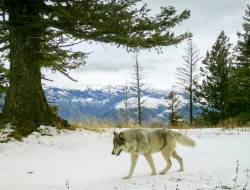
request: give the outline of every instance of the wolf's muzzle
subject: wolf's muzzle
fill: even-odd
[[[122,151],[122,149],[120,150],[119,151],[116,155],[114,151],[113,150],[111,154],[114,155],[119,156]]]
[[[116,156],[119,156],[122,151],[122,148],[117,154]]]

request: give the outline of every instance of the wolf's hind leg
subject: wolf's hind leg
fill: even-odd
[[[156,171],[153,159],[151,154],[146,154],[144,155],[150,167],[152,172],[151,175],[156,175],[157,174]]]
[[[172,157],[176,159],[178,162],[180,166],[180,169],[177,171],[184,171],[183,165],[183,161],[182,157],[179,156],[175,150],[172,155]]]
[[[122,178],[123,179],[127,179],[131,178],[135,168],[138,158],[138,154],[131,154],[131,164],[130,168],[129,173],[127,176]]]
[[[173,150],[172,150],[168,148],[163,148],[161,152],[167,164],[166,167],[158,174],[162,175],[166,174],[166,173],[171,167],[172,166],[171,157],[173,153]]]

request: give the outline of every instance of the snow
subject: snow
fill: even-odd
[[[68,94],[68,92],[64,90],[59,90],[57,93],[62,96],[67,96]]]
[[[141,101],[142,102],[144,102],[142,106],[144,107],[151,108],[156,108],[160,106],[161,105],[166,106],[166,100],[162,98],[154,98],[147,96],[142,96]],[[128,104],[130,108],[135,108],[136,106],[135,99],[133,98],[129,98],[128,100]],[[114,107],[117,109],[123,109],[125,108],[124,101],[124,100],[120,102]]]
[[[122,101],[118,102],[115,107],[115,109],[125,109],[125,104],[123,99]],[[135,102],[133,98],[129,98],[128,100],[128,104],[130,108],[134,108],[135,107],[134,102]]]
[[[43,89],[57,88],[61,88],[63,90],[79,90],[83,91],[90,90],[94,90],[92,91],[99,90],[104,91],[108,93],[112,93],[114,94],[121,90],[124,86],[120,85],[89,85],[84,85],[77,83],[71,83],[73,84],[69,87],[67,87],[60,85],[55,86],[53,85],[47,85],[49,84],[43,85]]]
[[[147,96],[143,96],[142,98],[142,102],[145,102],[143,106],[150,108],[156,108],[161,105],[166,105],[166,100],[162,98],[161,99],[149,97]]]
[[[80,98],[76,97],[78,98],[75,97],[70,101],[74,102],[78,102],[83,104],[90,103],[94,102],[94,99],[92,98],[84,98],[78,97]]]
[[[85,104],[92,104],[90,103],[94,104],[99,105],[97,104],[104,105],[109,102],[109,99],[97,100],[96,100],[93,98],[86,98],[78,97],[74,97],[71,101],[71,102],[80,103],[84,105]]]
[[[161,113],[156,115],[158,116],[156,117],[160,117],[164,118],[164,115]]]
[[[149,167],[143,157],[139,157],[138,163],[132,178],[128,180],[120,179],[127,174],[129,167],[129,154],[123,153],[118,157],[111,155],[112,145],[112,129],[103,133],[99,133],[82,130],[71,131],[63,130],[59,131],[49,127],[41,126],[39,130],[43,133],[35,132],[22,142],[12,141],[0,145],[0,190],[105,190],[128,190],[132,189],[141,190],[153,190],[178,189],[183,190],[204,189],[221,189],[229,187],[242,190],[247,181],[246,172],[250,167],[250,132],[248,129],[244,130],[235,130],[225,131],[221,129],[209,129],[181,130],[196,141],[198,147],[192,148],[177,146],[177,150],[184,160],[185,172],[177,172],[178,166],[177,162],[173,160],[173,165],[169,172],[163,176],[149,176],[150,171]],[[160,154],[154,154],[155,165],[158,171],[164,167],[164,161]],[[235,169],[237,159],[239,162],[239,171],[235,186],[233,180],[236,175]],[[250,185],[246,189],[250,190]]]
[[[10,135],[13,131],[12,127],[11,129],[11,124],[7,124],[4,128],[1,129],[0,127],[0,141],[6,141],[8,139],[8,135]]]

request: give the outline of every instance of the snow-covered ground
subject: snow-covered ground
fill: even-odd
[[[247,169],[250,169],[250,131],[224,131],[221,129],[207,129],[203,130],[187,130],[187,135],[195,139],[197,143],[197,147],[193,148],[178,146],[177,149],[179,153],[184,159],[185,172],[177,172],[178,166],[175,160],[171,169],[165,176],[149,176],[150,170],[144,158],[140,157],[132,179],[126,180],[121,180],[127,173],[130,165],[129,155],[122,153],[119,157],[111,156],[112,144],[112,131],[108,131],[103,133],[97,133],[83,130],[71,131],[63,131],[52,136],[43,136],[38,133],[34,133],[22,142],[11,141],[5,144],[0,144],[0,190],[134,190],[173,190],[177,189],[182,190],[224,189],[228,188],[243,189],[247,181]],[[164,161],[160,154],[155,154],[154,157],[156,167],[158,171],[164,167]],[[239,162],[239,170],[236,176],[236,171],[237,159]],[[236,185],[233,180],[237,176]],[[250,184],[245,188],[250,190]]]

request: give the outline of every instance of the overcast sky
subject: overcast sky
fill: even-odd
[[[235,44],[237,40],[236,32],[242,30],[243,17],[245,13],[246,5],[250,4],[249,0],[178,0],[147,0],[148,6],[156,13],[160,6],[166,6],[170,5],[175,6],[178,11],[181,11],[187,9],[191,11],[191,17],[174,30],[179,33],[189,31],[193,33],[193,40],[200,52],[200,56],[204,56],[206,51],[210,49],[212,45],[221,31],[224,30],[226,35],[230,37],[230,41]],[[127,82],[131,81],[131,73],[133,73],[134,55],[121,48],[118,48],[103,44],[93,44],[82,44],[78,48],[82,49],[85,52],[92,52],[87,60],[87,64],[85,66],[70,72],[71,76],[78,81],[77,83],[72,81],[57,73],[51,74],[50,72],[46,72],[46,76],[55,81],[53,82],[43,81],[44,84],[51,86],[56,86],[62,88],[68,88],[81,89],[92,86],[99,87],[109,85],[123,85]],[[171,46],[164,49],[162,54],[158,54],[153,51],[144,51],[139,54],[139,61],[144,68],[144,71],[147,77],[145,82],[149,88],[162,89],[168,89],[177,83],[177,79],[176,68],[181,66],[184,63],[182,57],[184,53],[185,41],[176,47],[175,46]]]

